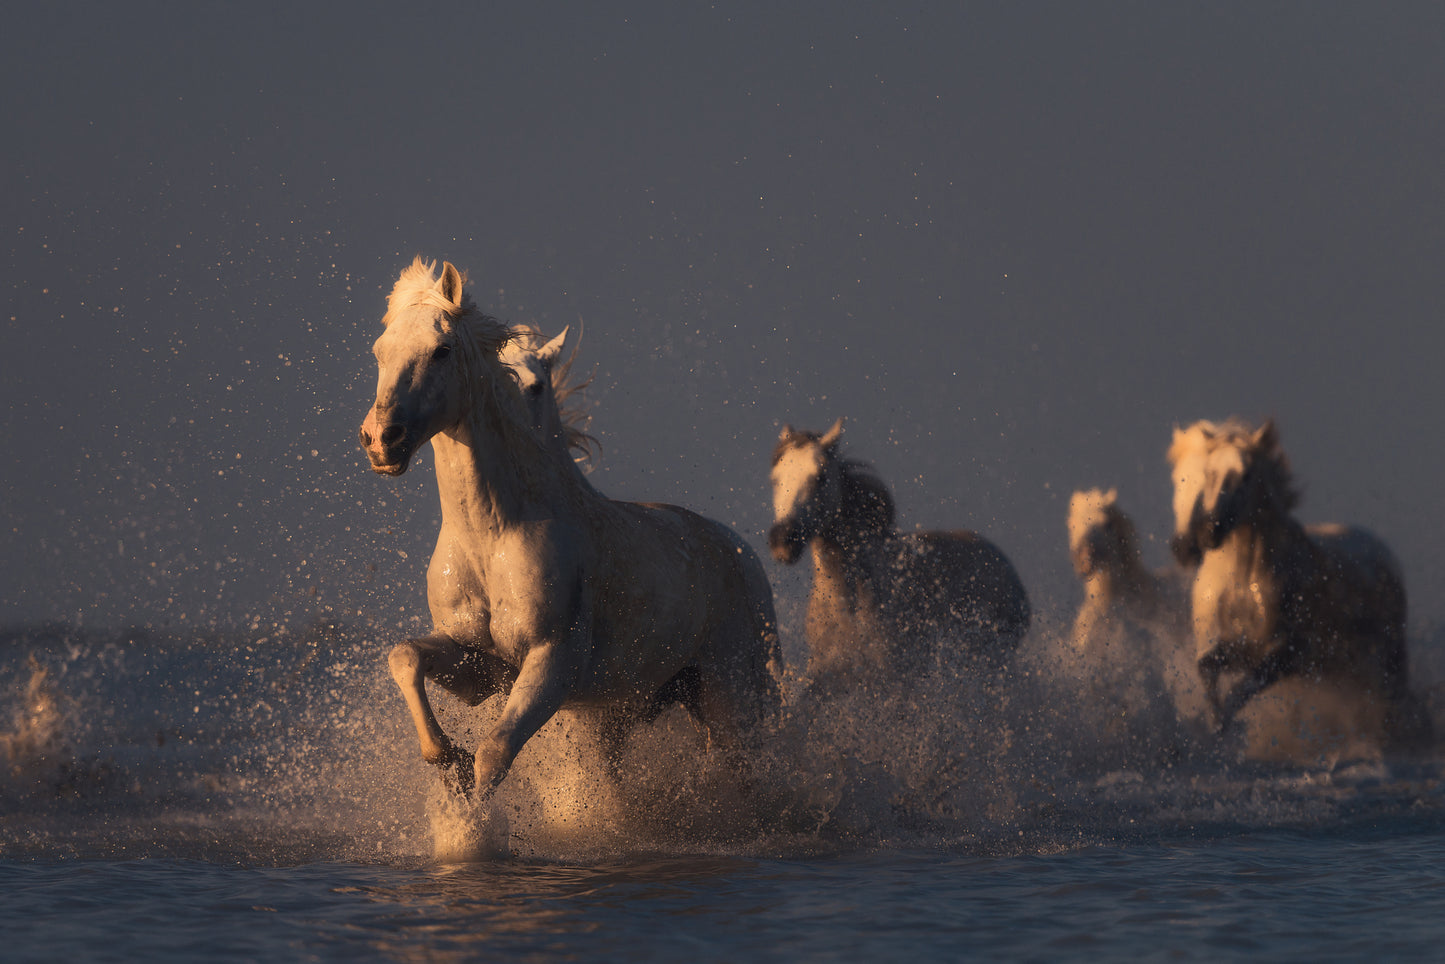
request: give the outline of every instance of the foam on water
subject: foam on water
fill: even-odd
[[[0,642],[0,857],[168,855],[248,860],[351,859],[470,861],[512,857],[593,862],[635,854],[802,855],[881,847],[948,847],[971,853],[1041,853],[1107,841],[1445,812],[1445,760],[1433,747],[1407,756],[1385,756],[1373,735],[1377,709],[1337,686],[1308,680],[1282,684],[1247,708],[1242,737],[1222,741],[1207,730],[1187,671],[1087,664],[1044,625],[1029,639],[1015,664],[1001,674],[943,660],[921,673],[821,699],[789,679],[785,715],[740,768],[678,709],[633,732],[614,773],[587,727],[564,713],[533,737],[496,795],[481,808],[450,796],[419,757],[413,732],[380,658],[396,634],[317,623],[255,639],[233,634],[179,634],[153,630],[98,632],[58,626],[11,631]],[[465,745],[473,745],[501,707],[498,699],[472,709],[438,695],[441,724]]]

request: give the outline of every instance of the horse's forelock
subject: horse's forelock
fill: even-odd
[[[771,464],[775,467],[779,462],[789,451],[815,444],[820,441],[821,434],[806,430],[792,429],[789,433],[779,438],[775,445],[772,453]]]
[[[468,280],[465,272],[457,272],[462,288],[460,298],[454,302],[439,287],[435,261],[425,261],[417,255],[411,265],[402,270],[387,300],[388,307],[383,319],[383,325],[390,325],[403,314],[417,308],[430,308],[440,313],[444,326],[455,329],[460,321],[471,320],[474,337],[481,339],[491,351],[500,351],[512,336],[511,330],[496,319],[481,312],[465,286]]]

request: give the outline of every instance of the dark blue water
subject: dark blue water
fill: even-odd
[[[1437,959],[1445,910],[1445,834],[1437,828],[1399,826],[1381,830],[1255,832],[1218,840],[1095,847],[1064,853],[985,858],[936,850],[878,850],[820,859],[664,857],[585,865],[509,861],[468,865],[325,862],[273,868],[173,859],[0,862],[7,960],[276,959],[781,960],[1121,959],[1210,961],[1225,958],[1348,960],[1377,955],[1392,959]]]
[[[1346,747],[1299,762],[1251,759],[1244,746],[1108,746],[1059,675],[970,690],[961,683],[816,712],[805,732],[781,732],[761,803],[735,795],[675,717],[636,737],[621,789],[605,784],[574,733],[555,725],[520,760],[492,811],[470,819],[502,833],[489,850],[448,861],[438,842],[465,822],[422,766],[369,634],[319,623],[262,637],[139,630],[97,633],[64,626],[13,631],[0,642],[0,765],[0,931],[5,961],[172,959],[881,960],[1026,959],[1436,959],[1445,930],[1445,755],[1431,749],[1406,758],[1352,757]],[[465,733],[466,719],[451,709],[446,725]]]

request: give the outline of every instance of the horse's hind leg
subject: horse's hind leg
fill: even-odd
[[[477,705],[499,688],[503,682],[484,654],[464,648],[446,635],[435,635],[404,641],[393,648],[388,656],[389,667],[407,705],[418,733],[423,758],[429,763],[442,768],[444,782],[458,793],[470,792],[473,778],[473,759],[471,754],[451,741],[440,727],[425,692],[425,681],[428,677],[470,705]]]

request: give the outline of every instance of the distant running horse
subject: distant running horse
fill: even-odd
[[[501,783],[524,743],[559,710],[577,711],[598,724],[614,758],[629,727],[670,702],[680,702],[735,754],[778,707],[777,642],[771,590],[757,555],[729,528],[678,507],[614,502],[593,490],[572,460],[564,438],[538,431],[515,374],[500,357],[515,333],[478,309],[451,263],[440,270],[418,259],[402,272],[388,300],[384,330],[374,346],[379,372],[376,399],[361,427],[361,442],[377,474],[400,476],[422,444],[432,442],[443,522],[426,580],[434,632],[393,647],[389,665],[415,722],[424,759],[440,768],[452,789],[486,798]],[[441,731],[425,692],[427,678],[472,706],[505,691],[505,707],[473,756]]]
[[[1182,581],[1171,574],[1157,574],[1144,565],[1134,524],[1118,505],[1117,491],[1095,489],[1075,491],[1071,497],[1067,522],[1071,562],[1084,587],[1084,599],[1075,618],[1072,634],[1073,647],[1084,657],[1105,657],[1117,643],[1143,641],[1156,657],[1174,648],[1174,643],[1188,635],[1188,608]]]
[[[821,435],[784,426],[773,454],[771,473],[775,519],[768,538],[774,559],[791,565],[807,545],[813,550],[813,581],[805,629],[810,651],[809,675],[815,683],[829,688],[896,673],[932,656],[943,639],[956,640],[966,652],[996,659],[1012,652],[1028,629],[1031,611],[1024,588],[1010,562],[991,542],[970,531],[901,533],[895,526],[895,505],[888,487],[861,462],[841,457],[842,419]]]
[[[1176,432],[1167,454],[1174,480],[1175,554],[1183,564],[1198,567],[1192,586],[1192,623],[1199,674],[1220,731],[1227,729],[1247,701],[1285,676],[1321,676],[1349,682],[1362,694],[1384,702],[1386,736],[1412,740],[1425,724],[1408,690],[1406,640],[1406,595],[1399,564],[1387,546],[1366,530],[1338,525],[1302,525],[1291,515],[1298,497],[1272,420],[1257,429],[1234,419],[1218,425],[1204,420]],[[1226,694],[1220,695],[1220,678],[1226,671],[1240,678]]]

